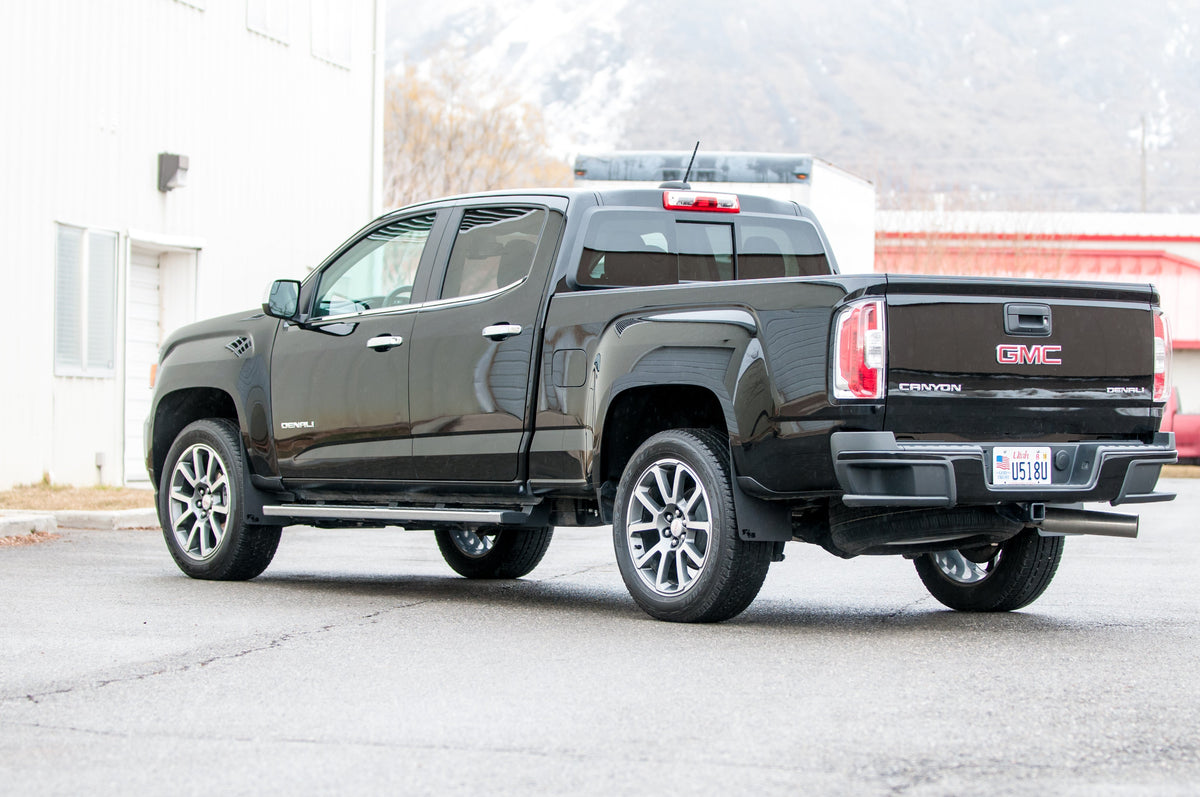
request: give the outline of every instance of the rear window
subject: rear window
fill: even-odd
[[[655,211],[599,211],[592,215],[585,237],[583,254],[577,268],[576,281],[580,286],[617,287],[823,275],[831,272],[815,226],[801,218],[745,218],[707,222],[677,219],[674,215]]]

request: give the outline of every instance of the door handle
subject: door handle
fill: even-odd
[[[501,323],[485,327],[482,331],[483,337],[488,338],[494,341],[501,341],[521,333],[522,327],[516,324]]]
[[[403,340],[402,336],[388,335],[380,335],[369,339],[366,344],[368,348],[371,348],[377,351],[386,351],[402,344]]]

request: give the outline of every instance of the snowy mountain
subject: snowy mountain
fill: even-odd
[[[1148,210],[1200,210],[1200,48],[1193,43],[1200,28],[1200,0],[1150,1],[1134,7],[1116,0],[1017,0],[963,3],[946,0],[840,0],[748,0],[739,4],[709,0],[615,0],[604,4],[557,0],[447,0],[424,5],[392,0],[389,9],[388,63],[421,63],[449,51],[461,52],[472,72],[524,96],[545,111],[552,145],[563,154],[611,149],[688,149],[698,138],[706,149],[812,152],[876,181],[882,205],[911,206],[940,191],[961,207],[1136,210],[1141,206],[1143,117]]]

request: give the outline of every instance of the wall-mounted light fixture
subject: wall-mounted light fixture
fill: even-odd
[[[166,153],[159,153],[158,158],[158,190],[164,193],[180,187],[186,186],[186,181],[189,165],[189,158],[185,155]]]

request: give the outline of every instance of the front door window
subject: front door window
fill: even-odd
[[[352,247],[322,275],[314,307],[313,318],[345,315],[383,308],[404,306],[410,303],[418,266],[435,219],[435,214],[426,214],[397,221],[371,232]]]

